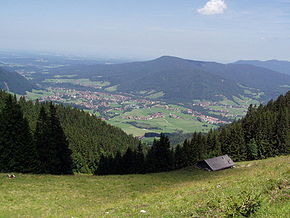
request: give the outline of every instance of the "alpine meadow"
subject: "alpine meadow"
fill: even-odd
[[[290,55],[289,1],[279,0],[232,1],[228,0],[181,0],[177,1],[153,0],[135,2],[130,0],[114,1],[19,0],[3,1],[0,14],[0,218],[25,217],[251,217],[289,217],[290,204]]]

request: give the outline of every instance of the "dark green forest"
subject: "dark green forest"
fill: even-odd
[[[41,108],[35,131],[33,136],[27,120],[24,116],[21,108],[17,101],[16,96],[8,95],[5,100],[0,116],[0,171],[5,172],[42,173],[57,174],[72,174],[72,167],[71,152],[68,147],[68,143],[63,131],[56,113],[56,109],[52,102],[49,106],[49,113],[45,112],[44,107]]]
[[[138,173],[161,172],[195,165],[196,161],[221,155],[227,154],[235,161],[255,160],[280,155],[290,154],[290,91],[286,94],[278,97],[275,101],[271,100],[268,104],[256,106],[250,105],[246,116],[242,119],[225,126],[210,131],[206,134],[202,133],[193,133],[191,140],[185,140],[183,144],[172,147],[168,138],[165,134],[161,134],[160,139],[153,142],[152,146],[146,147],[136,138],[129,136],[120,129],[109,125],[95,116],[80,110],[68,106],[56,105],[50,102],[43,103],[27,101],[22,97],[18,100],[12,95],[0,90],[0,172],[9,172],[64,174],[72,174],[73,172],[92,173],[99,175],[114,174],[129,174]]]
[[[270,100],[267,105],[262,105],[256,106],[250,105],[246,116],[242,119],[214,130],[210,130],[207,134],[199,133],[194,133],[190,140],[185,140],[182,145],[178,145],[174,148],[171,147],[168,137],[162,133],[159,140],[155,140],[146,155],[139,149],[133,151],[129,148],[123,156],[119,154],[114,157],[113,156],[101,157],[99,166],[95,173],[100,175],[111,174],[145,173],[166,171],[195,165],[197,161],[221,155],[227,154],[235,161],[241,161],[261,159],[281,155],[286,155],[290,153],[290,91],[285,95],[280,95],[276,101]]]
[[[71,154],[73,172],[92,173],[96,168],[101,156],[115,155],[118,151],[123,154],[128,147],[135,149],[139,145],[139,140],[132,136],[128,135],[120,129],[112,126],[94,116],[75,108],[59,105],[55,105],[48,102],[46,103],[27,101],[22,96],[18,101],[16,98],[4,91],[0,91],[0,121],[1,125],[0,146],[0,155],[7,155],[8,159],[13,154],[18,152],[14,147],[9,150],[5,143],[8,140],[3,135],[4,133],[9,136],[10,143],[15,144],[19,142],[23,146],[29,146],[25,150],[29,158],[34,159],[33,152],[42,139],[44,144],[54,140],[51,136],[61,134],[62,130],[66,138],[58,138],[56,143],[62,144],[67,143]],[[55,109],[54,113],[60,123],[60,128],[52,130],[55,132],[38,133],[46,128],[40,125],[47,125],[41,120],[46,120],[45,116],[50,117],[51,109],[52,105]],[[32,172],[31,170],[11,168],[0,167],[0,171],[5,171]],[[47,138],[38,139],[39,134],[46,135]],[[27,166],[24,161],[22,166]],[[2,148],[6,147],[5,153]],[[31,149],[31,155],[28,154]],[[9,118],[13,116],[15,118]]]

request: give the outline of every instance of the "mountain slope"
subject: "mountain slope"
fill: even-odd
[[[286,75],[267,69],[250,65],[240,64],[221,64],[213,62],[205,62],[189,60],[168,56],[164,56],[153,60],[149,61],[107,65],[95,65],[71,68],[60,68],[51,74],[52,76],[60,73],[69,74],[76,74],[76,78],[88,78],[95,81],[109,81],[111,86],[118,85],[117,91],[131,93],[135,94],[141,91],[147,91],[164,92],[162,99],[170,102],[190,102],[194,99],[200,99],[215,100],[220,99],[220,96],[224,96],[230,99],[234,96],[246,95],[244,91],[250,89],[255,93],[264,92],[266,100],[287,91],[287,85],[290,85],[290,76]]]
[[[194,99],[216,99],[218,95],[223,95],[230,98],[234,95],[238,95],[243,93],[243,89],[235,83],[217,75],[212,74],[195,66],[196,63],[189,61],[171,57],[162,57],[152,61],[137,63],[133,63],[129,65],[130,69],[114,73],[104,74],[102,79],[111,81],[116,84],[119,84],[118,89],[124,92],[148,90],[163,91],[165,94],[163,98],[170,101],[190,101]],[[122,66],[120,66],[122,70]]]
[[[236,82],[242,85],[258,89],[264,92],[267,97],[272,98],[282,93],[290,89],[284,86],[290,85],[290,76],[270,70],[268,69],[246,64],[226,64],[226,65],[214,63],[208,63],[203,65],[204,68],[212,73]]]
[[[241,60],[234,63],[235,64],[248,64],[252,65],[269,69],[275,71],[285,74],[290,75],[290,63],[289,61],[271,60],[266,61],[252,60]]]
[[[26,79],[22,76],[14,71],[10,71],[4,68],[1,68],[0,66],[0,89],[2,89],[13,92],[19,94],[24,94],[27,92],[25,91],[30,91],[34,88],[36,88],[36,86],[31,83]]]

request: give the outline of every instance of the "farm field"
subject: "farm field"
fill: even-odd
[[[188,168],[170,172],[142,175],[122,175],[102,176],[82,175],[64,176],[16,174],[16,178],[8,179],[5,174],[0,174],[0,217],[212,217],[237,216],[254,214],[255,217],[288,217],[290,202],[289,178],[289,167],[290,155],[263,160],[237,163],[236,168],[215,172],[209,172],[193,168]]]
[[[158,133],[165,132],[167,133],[178,132],[190,133],[195,131],[202,132],[207,132],[210,128],[214,128],[216,125],[208,124],[199,121],[196,117],[188,114],[184,114],[180,112],[182,110],[186,110],[186,109],[175,105],[171,105],[172,108],[176,108],[179,112],[172,112],[171,110],[165,109],[161,107],[156,106],[151,108],[145,109],[136,109],[125,113],[120,116],[115,117],[107,121],[112,125],[117,126],[125,130],[128,134],[139,135],[143,135],[147,132],[154,132]],[[163,115],[157,118],[145,120],[147,116],[148,118],[152,114],[156,114],[159,113]],[[134,118],[137,118],[141,116],[141,120],[134,120]],[[131,118],[129,120],[125,118]],[[142,121],[142,116],[144,118]]]

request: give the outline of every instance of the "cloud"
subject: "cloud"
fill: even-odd
[[[203,15],[207,15],[220,14],[224,13],[224,12],[227,8],[227,6],[224,0],[209,0],[205,5],[204,7],[197,10],[198,12],[199,13]]]

